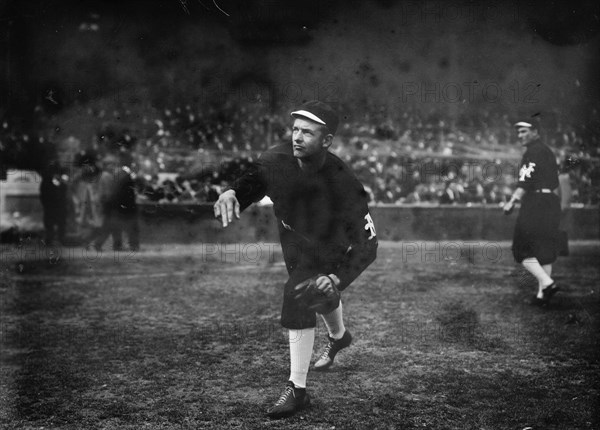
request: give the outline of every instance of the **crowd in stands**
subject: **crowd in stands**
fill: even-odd
[[[417,110],[406,110],[396,119],[387,110],[374,107],[364,115],[343,123],[332,150],[351,166],[371,196],[371,203],[404,204],[500,204],[510,195],[516,181],[522,148],[515,143],[510,120],[506,115],[487,113],[483,117],[464,119],[451,124],[434,113],[425,115]],[[163,111],[162,118],[155,120],[157,138],[147,140],[146,151],[139,151],[141,194],[150,202],[172,202],[213,201],[235,175],[246,169],[256,155],[273,144],[291,141],[290,122],[286,117],[266,112],[255,104],[239,108],[227,104],[223,109],[209,109],[203,114],[195,114],[190,106]],[[585,146],[581,134],[558,124],[556,129],[546,130],[545,137],[555,150],[560,168],[570,175],[573,191],[573,203],[598,204],[600,200],[600,143],[593,134]],[[172,176],[162,180],[160,172],[173,172]],[[169,146],[167,136],[179,143]]]
[[[372,105],[361,115],[347,117],[341,124],[332,151],[349,163],[366,187],[374,204],[497,204],[505,201],[514,187],[522,148],[515,143],[510,118],[505,114],[484,111],[479,115],[464,115],[451,122],[438,112],[425,113],[416,109],[392,110]],[[139,200],[160,203],[189,203],[213,201],[238,173],[247,168],[258,154],[269,146],[292,139],[288,115],[274,114],[263,103],[225,103],[219,106],[207,105],[200,108],[192,104],[152,110],[135,118],[127,109],[106,110],[87,108],[88,121],[97,123],[99,130],[92,146],[100,152],[105,148],[131,151],[134,155],[131,166],[134,171]],[[542,135],[555,152],[562,169],[569,173],[573,190],[573,202],[583,204],[598,204],[600,200],[600,143],[597,136],[556,122],[555,127],[543,129]],[[4,121],[0,141],[1,148],[13,148],[32,138],[12,131]],[[136,126],[124,128],[112,125],[127,123],[128,114]]]

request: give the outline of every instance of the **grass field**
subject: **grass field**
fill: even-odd
[[[135,255],[86,255],[74,249],[52,254],[34,247],[24,251],[5,248],[1,262],[1,350],[0,427],[4,429],[283,429],[599,429],[600,351],[600,243],[572,244],[571,256],[558,259],[554,276],[563,289],[547,309],[528,306],[534,281],[514,264],[506,243],[411,243],[381,243],[377,261],[344,293],[346,324],[356,338],[353,346],[340,354],[330,372],[308,374],[313,406],[288,420],[270,421],[263,413],[279,395],[288,376],[288,351],[285,334],[278,323],[281,287],[286,278],[278,247],[268,244],[222,248],[215,245],[153,247]],[[325,328],[318,326],[315,356],[325,342]]]

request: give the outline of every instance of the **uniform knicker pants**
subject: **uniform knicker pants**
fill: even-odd
[[[516,262],[520,263],[527,258],[536,258],[541,265],[551,264],[556,260],[558,253],[558,235],[560,219],[560,202],[558,196],[552,193],[532,193],[525,196],[522,203],[517,219],[514,232],[512,250]]]
[[[294,299],[295,293],[294,288],[301,282],[320,273],[326,274],[333,273],[338,256],[325,247],[319,253],[319,249],[298,236],[293,232],[280,228],[280,238],[285,262],[288,270],[289,278],[284,287],[281,320],[282,326],[289,329],[315,328],[316,324],[316,313],[307,309],[306,302]]]

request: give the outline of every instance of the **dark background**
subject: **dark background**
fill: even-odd
[[[365,112],[383,108],[392,115],[400,115],[409,108],[435,113],[450,122],[466,117],[500,113],[512,120],[533,118],[550,128],[559,123],[579,127],[584,135],[599,135],[599,6],[594,1],[545,2],[475,1],[311,1],[295,2],[219,0],[173,0],[81,1],[5,1],[0,8],[0,37],[3,55],[0,60],[0,117],[25,133],[43,133],[56,142],[72,136],[86,144],[99,128],[80,112],[84,109],[126,109],[131,112],[120,126],[134,128],[148,110],[194,103],[199,109],[224,102],[261,104],[280,113],[306,99],[318,98],[339,106],[347,121],[360,121]]]

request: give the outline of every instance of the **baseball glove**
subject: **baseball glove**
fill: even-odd
[[[331,312],[339,306],[341,296],[333,281],[326,275],[320,274],[307,279],[299,283],[294,289],[294,296],[295,300],[303,302],[307,307],[310,310],[320,314],[326,314]],[[329,278],[331,288],[327,288],[325,291],[318,287],[317,280],[321,277]]]

